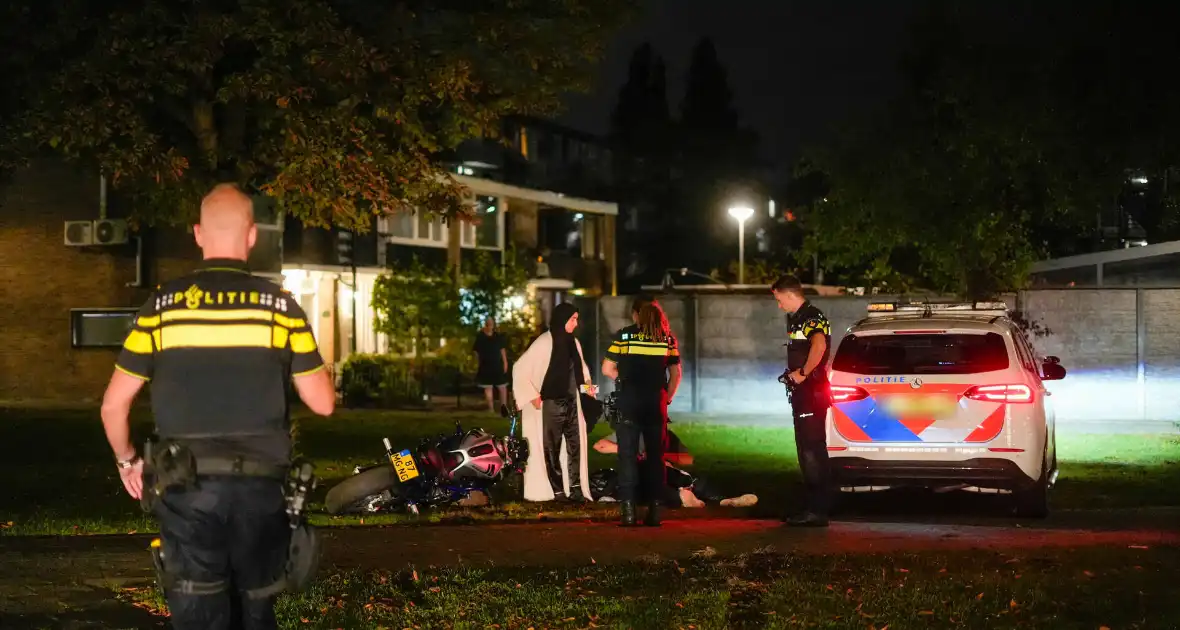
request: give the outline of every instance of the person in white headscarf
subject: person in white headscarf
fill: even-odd
[[[583,391],[594,397],[597,391],[584,358],[581,346],[573,334],[578,324],[578,311],[571,303],[561,303],[554,308],[550,320],[549,331],[539,336],[519,358],[513,368],[513,394],[522,417],[522,432],[529,445],[529,456],[524,475],[524,500],[536,502],[556,500],[587,501],[590,495],[587,455],[587,428],[580,395]]]

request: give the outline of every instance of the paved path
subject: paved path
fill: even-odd
[[[1180,524],[1175,511],[1117,514],[1102,519],[1068,514],[1038,525],[1018,527],[1000,519],[991,525],[940,523],[837,521],[829,529],[801,530],[783,527],[776,521],[727,518],[671,519],[659,531],[646,528],[624,529],[606,522],[559,522],[336,529],[325,529],[325,568],[384,570],[434,566],[571,566],[630,562],[640,557],[685,558],[697,553],[733,555],[764,549],[798,553],[874,553],[967,549],[1022,550],[1051,547],[1180,545],[1180,528],[1159,526],[1159,522]],[[120,536],[0,538],[0,611],[27,615],[17,620],[0,612],[0,627],[23,627],[33,619],[48,620],[50,628],[139,627],[151,619],[110,596],[119,584],[144,584],[152,579],[147,550],[151,536]],[[1093,527],[1076,527],[1082,521],[1094,522]],[[63,612],[62,607],[79,609],[77,613]]]

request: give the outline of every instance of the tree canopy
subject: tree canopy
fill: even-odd
[[[1129,168],[1143,168],[1155,173],[1176,164],[1176,129],[1164,114],[1180,96],[1180,86],[1153,76],[1155,63],[1175,56],[1176,41],[1159,30],[1174,21],[1144,18],[1137,9],[1100,5],[1065,12],[1055,4],[1016,7],[1000,16],[940,3],[917,25],[903,64],[907,85],[902,96],[877,118],[852,127],[840,145],[811,152],[811,164],[801,175],[822,174],[830,188],[800,216],[810,235],[801,256],[819,255],[822,265],[871,282],[890,282],[901,288],[914,285],[977,296],[1022,287],[1030,263],[1043,256],[1074,254],[1093,239],[1097,215],[1110,207],[1125,185]]]
[[[130,200],[138,218],[148,221],[190,219],[201,194],[215,181],[235,181],[273,196],[287,213],[310,225],[367,229],[372,215],[411,206],[433,213],[452,214],[460,207],[459,186],[439,169],[437,155],[468,138],[497,136],[500,118],[506,114],[552,115],[567,92],[586,88],[609,36],[630,12],[634,0],[459,0],[382,2],[369,0],[16,0],[0,10],[0,68],[7,85],[6,119],[0,132],[0,165],[14,165],[47,151],[100,167]]]

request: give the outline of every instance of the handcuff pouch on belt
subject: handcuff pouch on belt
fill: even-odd
[[[141,496],[141,507],[146,512],[151,512],[155,504],[167,490],[177,488],[191,489],[195,486],[197,478],[196,459],[188,447],[178,442],[171,440],[154,441],[149,439],[145,442],[143,478],[143,490]]]
[[[309,495],[315,488],[314,466],[307,462],[296,462],[288,470],[284,488],[284,496],[290,529],[287,557],[282,574],[276,582],[268,586],[248,591],[247,595],[252,598],[266,598],[284,590],[303,591],[310,586],[318,569],[321,551],[321,543],[316,529],[306,521],[305,509]],[[150,511],[153,504],[167,489],[175,487],[193,487],[196,482],[197,461],[186,447],[173,442],[154,445],[150,441],[145,448],[145,483],[143,495],[144,509]],[[167,571],[161,539],[152,540],[150,548],[160,587],[165,590],[178,590],[184,593],[200,595],[221,592],[227,586],[224,581],[204,583],[176,579],[175,575]],[[244,467],[243,476],[270,476],[250,474],[251,467]],[[149,469],[153,475],[149,481]]]
[[[267,598],[286,590],[297,592],[306,590],[314,580],[319,564],[321,553],[321,541],[316,529],[306,521],[305,508],[308,496],[315,488],[314,466],[308,462],[297,462],[293,465],[285,486],[286,511],[289,519],[290,533],[287,558],[282,575],[272,585],[247,591],[247,596],[253,599]]]
[[[623,415],[620,409],[620,403],[619,398],[620,394],[620,390],[616,388],[616,390],[608,395],[607,399],[604,403],[604,409],[603,416],[609,426],[616,431],[620,425],[629,424],[630,421]]]
[[[776,379],[785,386],[789,404],[793,400],[794,394],[798,387],[796,383],[791,380],[790,374],[794,371],[788,368]]]

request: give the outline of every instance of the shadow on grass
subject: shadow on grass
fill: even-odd
[[[759,553],[733,558],[697,558],[673,563],[650,557],[628,565],[571,567],[557,570],[519,569],[420,569],[401,572],[349,572],[327,575],[305,593],[282,597],[276,610],[283,627],[329,628],[476,627],[779,628],[812,627],[838,628],[899,627],[1030,628],[1167,627],[1180,611],[1180,600],[1170,579],[1177,559],[1177,549],[1135,550],[1117,549],[1047,550],[1018,554],[971,552],[814,557]]]
[[[112,597],[111,588],[76,589],[63,596],[38,600],[32,597],[26,597],[26,602],[32,602],[42,607],[51,604],[59,608],[60,612],[33,611],[21,613],[0,613],[0,628],[11,629],[49,629],[60,630],[105,629],[147,629],[167,626],[167,617],[160,614],[160,609],[151,607],[150,597],[128,597],[121,593],[122,597]]]

